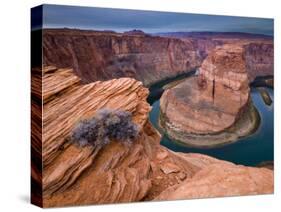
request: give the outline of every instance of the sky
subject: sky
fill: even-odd
[[[91,7],[80,7],[56,5],[43,5],[43,28],[62,28],[64,27],[71,28],[101,30],[112,30],[118,32],[122,32],[137,29],[141,30],[147,33],[172,32],[212,31],[221,32],[243,32],[260,34],[273,35],[273,19],[226,16],[207,15],[184,13],[160,12],[136,10],[99,8]],[[33,24],[32,28],[37,28]]]

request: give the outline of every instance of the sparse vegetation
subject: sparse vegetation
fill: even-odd
[[[123,143],[130,144],[135,140],[139,133],[139,128],[136,124],[132,122],[132,114],[126,111],[105,109],[100,109],[93,118],[85,120],[80,121],[74,129],[71,136],[72,141],[80,146],[92,145],[93,146],[100,146],[102,147],[109,143],[113,140],[116,140]]]

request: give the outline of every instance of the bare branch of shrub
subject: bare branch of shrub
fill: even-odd
[[[126,111],[105,109],[100,109],[93,118],[85,120],[80,121],[74,129],[71,135],[71,140],[75,143],[81,146],[91,145],[96,147],[98,146],[102,147],[109,143],[113,140],[116,140],[123,143],[130,144],[135,140],[139,133],[139,126],[132,122],[132,114]]]

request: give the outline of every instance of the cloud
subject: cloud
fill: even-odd
[[[135,29],[140,29],[148,33],[178,31],[221,31],[258,33],[272,35],[273,33],[273,19],[257,18],[207,15],[199,14],[177,13],[146,11],[118,9],[111,9],[88,7],[60,6],[62,5],[44,5],[43,24],[44,28],[63,27],[86,29],[109,30],[114,30],[120,32]]]

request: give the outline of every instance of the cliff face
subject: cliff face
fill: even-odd
[[[250,81],[252,81],[258,76],[264,76],[269,75],[273,76],[274,74],[274,48],[273,43],[269,42],[271,43],[251,43],[244,46],[245,50],[245,59],[247,63],[248,76],[249,76]]]
[[[53,65],[62,68],[73,68],[77,75],[86,83],[93,82],[99,80],[106,80],[123,77],[131,77],[143,82],[146,86],[169,77],[175,76],[181,73],[187,72],[200,66],[203,61],[213,49],[224,44],[234,44],[238,46],[244,46],[246,49],[246,56],[248,65],[249,78],[251,82],[256,76],[273,75],[273,45],[272,40],[255,37],[255,35],[239,36],[231,33],[224,36],[220,34],[202,37],[201,33],[188,37],[161,37],[151,36],[142,32],[135,31],[124,33],[106,32],[66,29],[45,29],[43,32],[43,60],[45,65]]]
[[[45,67],[43,71],[43,124],[44,128],[43,135],[43,206],[47,207],[92,204],[126,202],[160,199],[171,199],[179,197],[190,198],[223,196],[256,194],[273,193],[273,171],[263,168],[248,168],[199,154],[186,154],[172,152],[159,144],[160,135],[148,121],[148,114],[150,107],[146,101],[148,90],[141,85],[143,84],[131,78],[123,78],[102,82],[98,82],[82,85],[79,79],[73,74],[71,69],[58,69],[54,67]],[[71,143],[68,138],[74,126],[79,120],[93,116],[101,108],[119,109],[132,112],[134,121],[140,128],[140,135],[132,145],[125,145],[119,142],[115,141],[100,149],[89,146],[79,147]],[[246,177],[247,184],[235,184],[235,190],[225,175],[229,176],[236,175],[242,178]],[[40,182],[40,173],[34,164],[32,168],[33,178]],[[187,189],[192,195],[188,194],[178,195],[178,191],[181,187]],[[205,183],[200,190],[195,185],[201,184],[202,179]],[[36,150],[36,142],[32,142],[32,147]],[[34,107],[41,103],[32,102]],[[210,184],[217,185],[213,188]],[[209,193],[208,187],[212,188]],[[212,176],[215,172],[216,177]]]
[[[43,30],[43,60],[45,65],[54,65],[61,68],[72,67],[80,78],[86,82],[91,82],[99,80],[106,80],[123,77],[131,77],[143,82],[146,86],[150,84],[169,77],[177,75],[184,72],[187,72],[199,66],[202,60],[194,44],[191,40],[182,40],[174,38],[153,37],[145,34],[124,34],[105,32],[100,32],[76,30]]]
[[[250,92],[249,83],[246,65],[245,55],[245,51],[242,47],[228,44],[217,48],[209,54],[202,64],[199,70],[198,84],[203,83],[206,85],[202,85],[204,91],[207,95],[207,98],[211,98],[214,104],[221,108],[229,108],[226,104],[225,98],[232,101],[230,105],[234,108],[238,109],[238,111],[233,111],[236,115],[242,107],[243,108],[248,101]],[[232,125],[233,121],[229,124]],[[231,114],[230,110],[228,113]]]

